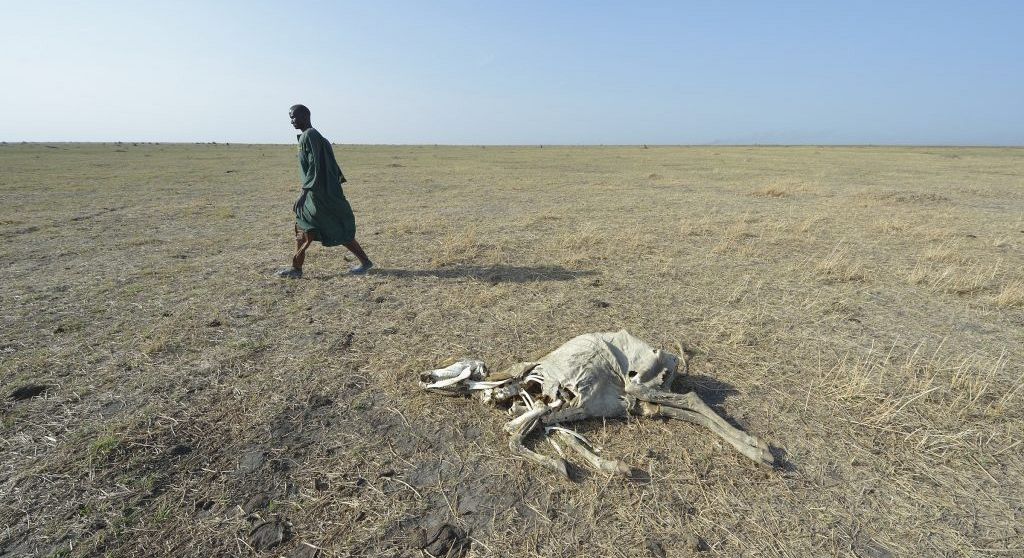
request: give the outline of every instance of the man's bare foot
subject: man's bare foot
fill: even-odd
[[[353,275],[365,275],[374,265],[372,261],[368,261],[363,263],[358,266],[350,268],[349,273]]]
[[[279,278],[284,278],[297,279],[302,277],[303,273],[301,269],[297,269],[293,267],[286,267],[278,270],[274,275]]]

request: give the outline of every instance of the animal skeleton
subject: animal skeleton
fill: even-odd
[[[535,362],[522,362],[496,374],[490,374],[482,361],[464,360],[450,366],[421,374],[419,385],[430,391],[454,396],[478,393],[483,402],[497,406],[507,406],[512,419],[503,427],[510,436],[509,446],[513,452],[568,477],[565,461],[532,451],[523,445],[524,437],[543,424],[548,439],[563,458],[565,454],[555,439],[574,450],[593,467],[608,473],[626,475],[631,470],[623,462],[598,456],[583,436],[559,425],[594,417],[617,417],[629,414],[679,419],[706,427],[755,462],[771,466],[774,460],[766,443],[733,427],[716,413],[695,393],[678,394],[669,391],[680,361],[676,355],[650,347],[644,342],[624,330],[614,333],[592,333],[578,336]],[[687,374],[688,360],[684,354],[682,374]]]

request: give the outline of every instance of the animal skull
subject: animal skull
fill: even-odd
[[[543,426],[548,439],[563,458],[564,452],[555,439],[576,451],[593,467],[614,474],[628,474],[630,468],[620,461],[601,458],[581,435],[559,425],[594,417],[617,417],[629,414],[666,417],[691,422],[708,428],[743,454],[756,462],[771,466],[775,460],[764,442],[735,428],[714,412],[696,393],[676,394],[669,390],[680,362],[678,356],[651,347],[638,338],[623,330],[615,333],[591,333],[576,337],[537,361],[520,363],[496,374],[489,374],[483,362],[475,360],[460,361],[448,367],[422,373],[419,384],[422,388],[445,395],[456,396],[477,393],[484,403],[507,407],[512,419],[503,427],[510,436],[510,447],[513,452],[567,476],[566,461],[529,450],[522,443],[524,438],[539,426]],[[687,362],[684,358],[682,373],[686,374]]]

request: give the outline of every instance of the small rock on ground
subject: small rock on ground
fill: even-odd
[[[461,558],[468,553],[471,542],[466,532],[454,526],[444,524],[439,527],[436,532],[432,534],[422,530],[419,535],[419,548],[431,556],[439,558]]]
[[[250,531],[250,544],[258,551],[266,550],[276,546],[288,539],[290,534],[287,524],[279,518],[275,518],[258,524]]]
[[[16,389],[11,393],[10,398],[16,401],[27,399],[41,395],[48,390],[49,386],[36,384],[30,384],[28,385],[22,386]]]

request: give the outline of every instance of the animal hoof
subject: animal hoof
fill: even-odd
[[[602,469],[609,474],[627,477],[631,475],[631,468],[621,461],[617,460],[611,460],[602,464]]]
[[[551,469],[560,474],[563,478],[567,479],[571,479],[571,478],[568,472],[567,466],[565,461],[561,459],[555,458],[549,464]]]

